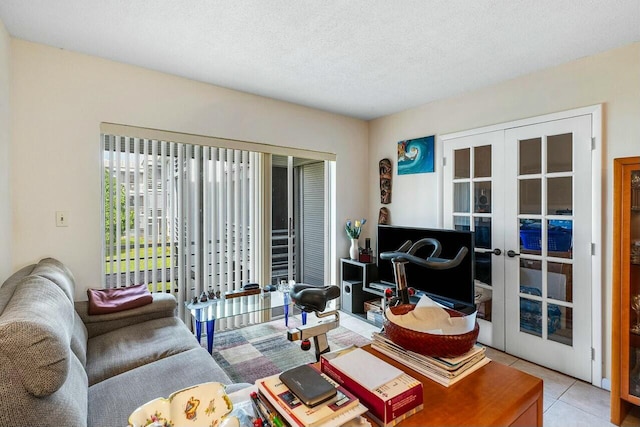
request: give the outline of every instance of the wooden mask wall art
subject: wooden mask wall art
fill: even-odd
[[[392,168],[391,161],[387,158],[380,160],[379,164],[380,184],[380,196],[382,204],[391,204],[392,186]],[[390,224],[390,213],[387,207],[382,207],[379,213],[378,224]]]
[[[390,225],[390,213],[387,207],[381,207],[379,213],[378,225],[379,224],[386,225]]]
[[[380,195],[382,204],[387,204],[391,203],[392,185],[392,168],[391,161],[387,158],[380,160],[379,164],[380,182]]]

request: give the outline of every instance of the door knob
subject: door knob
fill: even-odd
[[[494,255],[498,255],[498,256],[502,254],[502,253],[501,249],[497,248],[492,251],[492,252]]]
[[[516,256],[518,256],[521,254],[514,252],[516,251],[510,250],[508,251],[507,252],[507,256],[511,257],[512,258]]]

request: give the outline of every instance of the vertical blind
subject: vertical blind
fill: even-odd
[[[259,195],[262,175],[263,153],[109,134],[102,134],[104,154],[104,230],[103,245],[105,253],[104,287],[112,288],[144,283],[154,292],[165,291],[177,296],[180,315],[186,322],[190,318],[183,304],[204,291],[222,294],[239,289],[246,283],[259,281],[261,265],[260,248],[264,246],[260,240],[263,233],[261,229]]]
[[[300,226],[302,230],[300,241],[302,249],[300,256],[301,275],[303,283],[318,285],[325,285],[325,194],[324,183],[325,165],[323,161],[310,164],[304,165],[301,169],[301,181],[302,190],[300,195],[302,208]]]

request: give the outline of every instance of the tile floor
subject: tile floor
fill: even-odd
[[[544,404],[543,423],[545,427],[611,427],[616,426],[609,422],[610,416],[610,392],[573,378],[517,358],[508,354],[487,347],[487,356],[496,362],[508,365],[543,379],[544,383]],[[340,322],[342,326],[369,338],[372,332],[380,330],[379,328],[357,317],[341,312]],[[635,426],[640,426],[640,410],[636,410],[627,417],[622,425],[626,427]]]

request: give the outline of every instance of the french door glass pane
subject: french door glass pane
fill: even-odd
[[[541,179],[523,179],[518,182],[520,187],[519,210],[519,214],[541,214],[541,205],[542,201],[541,194]]]
[[[572,177],[558,177],[556,178],[547,178],[547,214],[553,215],[573,214],[572,180],[573,181]]]
[[[491,236],[491,218],[481,217],[475,217],[474,220],[475,242],[475,248],[491,249],[492,245]]]
[[[462,183],[454,183],[454,212],[465,213],[470,213],[470,193],[469,191],[470,187],[470,183],[466,182]]]
[[[459,150],[455,150],[454,155],[454,179],[459,179],[470,178],[470,149],[468,148]]]
[[[538,260],[520,259],[520,292],[531,295],[542,296],[542,263]]]
[[[573,298],[573,290],[572,281],[573,273],[572,264],[559,263],[553,262],[547,262],[547,289],[548,297],[559,301],[572,302]]]
[[[475,286],[475,299],[477,312],[476,317],[491,322],[492,320],[492,289],[482,286]]]
[[[520,247],[520,252],[524,252],[532,254],[540,254],[542,241],[541,236],[541,230],[542,224],[540,220],[520,219],[519,223]]]
[[[470,231],[470,218],[466,216],[454,216],[454,229],[460,231]]]
[[[475,199],[474,204],[474,212],[479,213],[491,213],[491,201],[490,197],[491,191],[491,181],[482,181],[480,182],[474,182],[474,195]]]
[[[547,136],[547,173],[562,172],[568,172],[573,170],[572,162],[573,152],[572,148],[573,144],[571,133]]]
[[[547,220],[547,245],[550,256],[565,258],[572,258],[573,223],[571,220]]]
[[[541,173],[541,138],[535,138],[533,139],[523,140],[519,141],[519,171],[520,175],[533,174],[537,174]]]
[[[476,252],[475,256],[476,260],[476,264],[475,279],[476,279],[487,285],[492,285],[492,269],[491,271],[492,263],[492,253],[488,253]]]
[[[526,333],[538,336],[542,335],[542,302],[520,297],[520,331]]]
[[[573,335],[573,311],[571,307],[566,307],[554,304],[548,304],[548,340],[555,341],[567,345],[572,345]]]
[[[491,176],[492,165],[491,158],[492,155],[491,150],[491,145],[485,146],[474,147],[474,178],[483,178]]]

